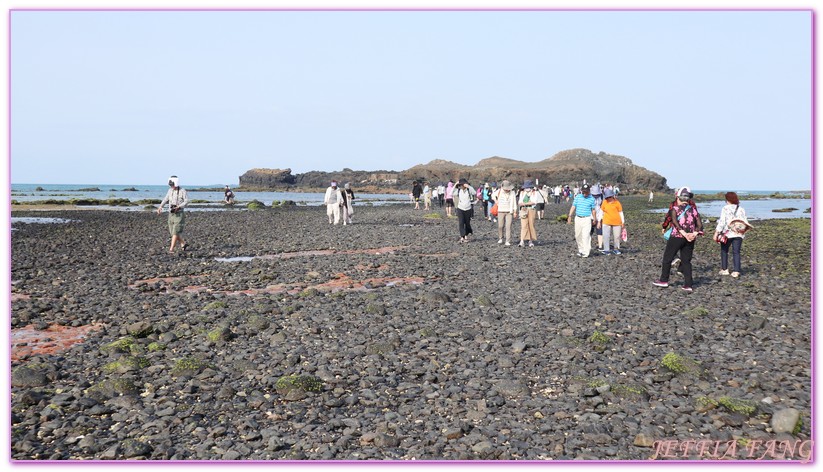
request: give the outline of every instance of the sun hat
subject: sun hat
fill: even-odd
[[[507,180],[503,180],[501,184],[501,188],[504,190],[509,190],[509,191],[514,189],[514,185],[509,181]]]
[[[175,175],[173,175],[169,177],[169,185],[173,187],[179,187],[179,178]]]
[[[344,186],[345,189],[350,189],[350,183],[346,183]]]
[[[458,180],[458,185],[469,184],[469,183],[466,178],[462,178]]]
[[[609,188],[605,189],[603,194],[604,198],[607,198],[614,197],[614,191],[611,189],[607,189]]]
[[[680,197],[684,197],[691,198],[695,195],[691,192],[690,187],[684,186],[678,190],[677,196]]]
[[[525,189],[529,189],[534,188],[534,185],[532,181],[528,180],[526,180],[523,185],[522,188]]]
[[[730,230],[742,235],[749,230],[754,228],[747,220],[745,217],[736,217],[728,223],[728,227]]]

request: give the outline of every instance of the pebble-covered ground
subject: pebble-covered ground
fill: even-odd
[[[572,226],[556,222],[570,204],[548,205],[536,248],[498,245],[496,224],[475,217],[473,241],[459,244],[456,219],[443,218],[443,211],[415,211],[406,205],[356,208],[353,226],[329,226],[323,207],[291,207],[252,211],[188,212],[188,252],[169,255],[166,217],[152,212],[91,211],[15,212],[13,216],[60,217],[74,221],[56,224],[15,224],[12,234],[12,376],[11,455],[13,460],[302,460],[568,460],[572,459],[635,460],[657,458],[746,460],[760,458],[770,439],[794,446],[811,438],[811,229],[809,220],[760,220],[743,245],[743,272],[739,280],[719,275],[719,247],[706,236],[697,243],[694,293],[683,293],[681,276],[666,290],[650,285],[659,275],[664,243],[658,230],[662,215],[649,213],[644,197],[625,197],[629,236],[622,255],[577,257]],[[779,447],[763,459],[800,458],[800,452]],[[710,443],[702,449],[680,447],[688,441]],[[74,339],[60,348],[61,330]],[[664,440],[682,449],[660,450]]]

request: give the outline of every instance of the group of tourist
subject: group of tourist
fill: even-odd
[[[531,180],[526,180],[518,192],[509,180],[503,180],[499,187],[494,183],[475,189],[464,177],[455,184],[452,180],[433,189],[415,182],[412,196],[418,209],[420,196],[424,197],[424,209],[429,209],[433,198],[445,206],[447,216],[451,216],[453,209],[458,221],[459,241],[466,244],[473,233],[471,222],[476,201],[482,202],[486,219],[498,223],[498,244],[511,246],[511,230],[514,218],[520,218],[520,247],[534,247],[537,237],[535,223],[548,200],[549,191],[555,198],[555,204],[573,191],[567,186],[538,189]],[[621,255],[620,242],[626,239],[626,221],[622,206],[617,198],[618,188],[597,183],[590,185],[584,182],[581,187],[574,186],[574,197],[567,219],[567,224],[574,222],[574,232],[579,257],[586,258],[592,253],[592,234],[598,234],[598,248],[603,255]],[[704,233],[703,223],[690,187],[677,188],[674,201],[670,204],[662,225],[663,235],[667,242],[663,253],[660,277],[652,284],[659,287],[668,287],[672,268],[677,265],[684,278],[683,290],[689,292],[693,290],[692,258],[696,239]],[[740,276],[742,243],[746,232],[752,228],[735,192],[725,193],[726,202],[717,221],[713,238],[720,245],[721,275],[736,278]],[[157,210],[158,215],[169,204],[168,228],[171,236],[170,254],[178,244],[183,252],[188,248],[182,236],[185,222],[185,209],[189,202],[186,190],[180,187],[180,179],[172,175],[168,181],[169,188]],[[355,194],[347,182],[342,189],[333,180],[324,197],[329,224],[351,224]],[[226,201],[233,201],[233,192],[226,186]],[[729,265],[729,250],[732,254],[731,271]],[[649,202],[654,198],[651,192]]]

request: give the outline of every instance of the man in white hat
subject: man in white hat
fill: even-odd
[[[329,224],[333,224],[336,225],[340,223],[341,211],[345,201],[341,190],[339,189],[336,181],[332,181],[325,194],[324,203],[327,207],[327,215],[329,220]]]
[[[181,188],[179,184],[179,178],[174,175],[170,177],[168,182],[169,188],[166,195],[157,209],[157,213],[161,214],[162,210],[167,202],[169,206],[168,226],[171,237],[171,243],[169,253],[173,253],[176,245],[179,242],[182,251],[186,251],[187,245],[182,236],[185,222],[184,209],[189,203],[186,190]]]

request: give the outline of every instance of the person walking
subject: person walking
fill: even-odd
[[[158,215],[162,213],[163,208],[168,202],[169,208],[168,223],[168,227],[171,238],[169,253],[172,254],[178,242],[181,249],[184,253],[187,248],[187,244],[182,236],[185,224],[185,215],[184,210],[189,202],[186,190],[180,187],[178,177],[174,175],[169,177],[168,184],[169,188],[166,195],[161,202],[157,210]]]
[[[342,216],[343,220],[343,225],[352,224],[353,204],[355,197],[353,190],[352,190],[349,182],[344,185],[343,197],[345,201],[345,206],[343,207],[344,213]]]
[[[730,275],[735,278],[740,277],[741,267],[741,251],[743,239],[746,232],[753,227],[748,222],[745,211],[740,205],[739,198],[735,192],[727,192],[725,195],[726,204],[721,211],[717,224],[713,238],[716,242],[720,243],[721,253],[721,268],[720,275]],[[730,247],[732,251],[733,264],[731,274],[729,273],[728,256]]]
[[[451,217],[453,212],[454,204],[454,200],[453,193],[454,195],[455,186],[454,182],[451,178],[447,184],[445,196],[446,212],[446,217]]]
[[[473,234],[471,223],[471,219],[473,215],[473,206],[475,199],[476,191],[465,178],[461,178],[453,191],[452,197],[456,204],[456,211],[458,219],[458,226],[460,234],[460,242],[468,242],[469,235]]]
[[[424,210],[428,210],[430,209],[431,201],[431,190],[427,182],[423,184],[422,193],[422,194],[424,202]]]
[[[492,200],[492,189],[489,183],[486,181],[482,190],[481,194],[484,216],[488,221],[492,221],[492,217],[490,213],[491,206],[493,205]]]
[[[649,194],[649,198],[648,202],[650,203],[653,203],[654,197],[654,192],[652,191],[651,190]]]
[[[528,246],[533,247],[537,237],[535,226],[535,221],[537,213],[537,205],[540,199],[539,195],[540,191],[535,189],[534,184],[528,180],[524,182],[518,203],[518,211],[520,215],[521,230],[519,246],[524,248],[524,241],[528,241]]]
[[[536,215],[538,220],[542,220],[544,216],[545,205],[548,201],[549,190],[548,186],[545,185],[539,189],[535,189],[535,193],[537,198],[537,202],[535,206],[537,213]]]
[[[682,187],[679,192],[677,198],[677,204],[669,210],[668,216],[672,230],[664,251],[660,278],[652,284],[659,287],[668,287],[672,263],[677,253],[680,252],[680,261],[679,270],[684,276],[684,284],[681,288],[689,293],[693,291],[693,281],[691,260],[693,255],[694,246],[696,238],[703,234],[703,225],[697,208],[688,202],[694,197],[689,187]]]
[[[441,208],[443,208],[446,194],[446,190],[445,186],[441,183],[437,188],[437,197],[440,209]]]
[[[602,200],[602,187],[599,181],[590,186],[590,191],[591,195],[595,198],[596,201],[598,206],[601,204]]]
[[[581,189],[581,193],[577,194],[574,198],[567,220],[567,224],[571,224],[573,215],[575,219],[574,222],[575,238],[578,250],[578,256],[586,258],[591,254],[591,235],[592,225],[597,223],[596,212],[596,200],[590,194],[590,189],[588,184],[584,184]]]
[[[419,208],[420,199],[423,189],[418,181],[413,181],[412,198],[415,205],[414,209],[418,210]]]
[[[340,188],[338,188],[338,184],[336,181],[332,181],[329,188],[327,188],[324,199],[324,203],[327,207],[327,213],[329,224],[333,224],[336,225],[340,223],[341,215],[341,210],[344,205],[344,197]]]
[[[556,204],[560,204],[561,200],[562,191],[563,191],[560,185],[556,185],[553,190],[554,202]]]
[[[513,218],[517,217],[517,199],[515,193],[513,192],[514,186],[509,180],[502,180],[501,186],[495,194],[494,198],[497,203],[498,209],[498,214],[497,218],[498,226],[498,233],[499,237],[498,244],[504,244],[504,230],[505,232],[505,246],[510,246],[511,234],[511,230]]]
[[[608,188],[604,192],[604,202],[601,204],[602,218],[597,225],[602,226],[603,244],[602,254],[607,255],[611,254],[620,255],[620,242],[622,231],[625,227],[625,218],[621,204],[615,196],[614,191]],[[610,250],[610,240],[613,236],[614,242],[614,250]]]

